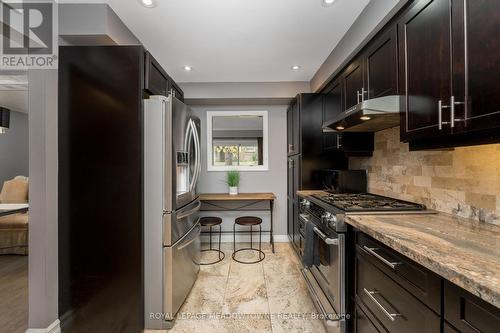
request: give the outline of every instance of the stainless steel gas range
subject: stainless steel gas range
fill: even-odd
[[[311,295],[324,322],[328,332],[336,332],[345,333],[349,317],[347,304],[348,300],[346,274],[346,262],[347,240],[350,236],[345,221],[347,215],[374,214],[401,214],[430,213],[425,206],[413,203],[367,193],[350,194],[340,193],[320,192],[300,200],[299,213],[299,218],[304,225],[311,224],[306,230],[312,230],[309,238],[306,234],[306,242],[305,247],[312,246],[313,260],[308,266],[303,268],[302,272]],[[306,243],[312,240],[312,244]]]

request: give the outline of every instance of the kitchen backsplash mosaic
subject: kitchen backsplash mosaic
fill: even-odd
[[[399,127],[396,127],[375,133],[375,149],[373,157],[350,157],[349,164],[351,169],[367,169],[369,173],[369,191],[377,194],[395,197],[405,200],[409,200],[425,204],[429,208],[463,217],[500,225],[500,144],[456,148],[452,150],[436,151],[409,151],[408,144],[399,142]]]

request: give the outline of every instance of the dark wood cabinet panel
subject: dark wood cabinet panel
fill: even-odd
[[[478,333],[476,332],[489,333],[498,332],[500,325],[500,309],[496,308],[492,305],[482,300],[450,282],[445,281],[444,288],[444,316],[447,322],[457,329],[457,331],[464,333]]]
[[[450,39],[451,33],[450,0],[420,0],[403,15],[398,23],[400,66],[400,79],[402,91],[406,98],[402,128],[402,139],[406,140],[423,136],[428,137],[449,133],[449,126],[440,131],[439,124],[439,100],[444,107],[448,105],[452,96],[451,85],[451,44]],[[449,108],[443,109],[442,119],[449,119]]]
[[[380,332],[361,308],[361,304],[357,305],[356,305],[354,317],[354,333],[380,333]]]
[[[332,83],[331,86],[324,94],[323,122],[325,122],[337,117],[340,113],[344,111],[343,102],[343,80],[338,79]],[[336,150],[340,150],[340,133],[334,132],[323,132],[323,150],[327,151]]]
[[[355,233],[356,250],[366,255],[367,260],[381,270],[419,300],[438,314],[441,310],[441,295],[442,291],[441,282],[441,277],[390,248],[384,245],[363,233],[357,232]],[[387,262],[394,264],[394,268],[387,264]],[[382,259],[388,261],[383,263]]]
[[[371,42],[364,53],[365,59],[365,63],[367,98],[371,99],[384,96],[398,94],[398,66],[397,43],[397,32],[396,25],[392,25],[383,33]]]
[[[374,137],[373,133],[351,133],[347,132],[343,133],[337,132],[323,132],[323,151],[328,152],[335,151],[358,155],[371,155],[374,149]],[[323,95],[323,123],[334,118],[344,111],[343,96],[343,79],[338,79],[332,83],[327,91]]]
[[[149,52],[145,52],[144,84],[144,88],[149,94],[154,95],[161,95],[166,96],[172,91],[179,100],[184,101],[184,96],[183,92],[180,88],[170,77],[165,71],[154,57]]]
[[[500,12],[500,1],[494,0],[452,0],[453,34],[453,68],[454,72],[453,79],[453,93],[455,101],[455,124],[457,132],[464,132],[475,131],[500,127],[500,36],[499,32]]]
[[[343,74],[344,94],[344,108],[348,109],[357,104],[362,100],[366,98],[366,91],[364,87],[364,63],[363,58],[364,57],[360,56],[352,61]]]
[[[361,302],[389,332],[424,333],[434,333],[440,331],[440,319],[438,315],[433,312],[404,289],[367,260],[365,254],[361,252],[357,252],[355,262],[356,278],[355,282],[356,302]]]
[[[160,65],[152,55],[148,52],[146,52],[145,57],[145,82],[144,89],[149,93],[153,95],[161,95],[166,96],[169,89],[168,83],[168,79],[166,75]]]
[[[291,155],[298,154],[300,151],[301,136],[300,121],[300,111],[299,107],[298,98],[295,98],[292,102],[289,107],[287,113],[287,151],[289,156]]]

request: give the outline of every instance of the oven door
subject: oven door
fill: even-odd
[[[345,235],[322,227],[318,222],[314,228],[314,245],[315,249],[314,253],[318,253],[318,258],[315,258],[314,265],[307,269],[303,269],[303,274],[312,297],[320,313],[328,317],[325,320],[327,327],[330,327],[329,332],[345,332],[345,323],[344,316],[346,312],[345,301],[346,296],[345,283]]]

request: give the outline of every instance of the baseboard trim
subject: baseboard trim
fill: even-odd
[[[286,243],[290,241],[287,235],[274,235],[274,243]],[[233,234],[223,234],[221,237],[221,243],[233,243]],[[236,235],[236,242],[249,242],[250,240],[249,235]],[[205,243],[209,242],[209,236],[203,234],[201,237],[202,242]],[[269,242],[270,239],[269,235],[264,235],[263,233],[262,238],[262,242]],[[213,242],[218,241],[218,236],[215,232],[212,237]],[[258,235],[253,235],[253,242],[258,241]]]
[[[46,328],[28,328],[26,331],[26,333],[60,333],[61,331],[60,327],[60,323],[59,319],[57,319]]]

